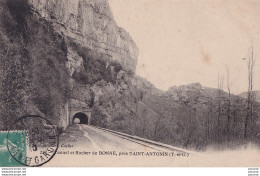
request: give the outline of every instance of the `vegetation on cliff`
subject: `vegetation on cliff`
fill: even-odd
[[[166,92],[158,90],[150,83],[144,79],[126,71],[119,63],[107,60],[98,55],[87,50],[77,48],[77,50],[84,61],[84,69],[82,72],[74,73],[74,77],[78,82],[89,85],[95,96],[92,115],[92,125],[95,125],[130,134],[169,144],[186,148],[200,149],[204,149],[208,146],[215,145],[222,146],[224,144],[230,147],[234,147],[238,144],[242,144],[248,141],[255,142],[259,141],[260,134],[259,127],[259,104],[254,102],[254,108],[250,130],[250,138],[244,141],[244,124],[247,111],[247,100],[238,96],[233,95],[229,96],[229,94],[220,89],[215,89],[202,87],[199,83],[177,87],[172,87]]]
[[[232,95],[230,107],[228,109],[228,94],[218,89],[204,88],[199,84],[193,84],[171,89],[165,92],[158,90],[149,84],[144,83],[140,86],[133,85],[132,83],[128,84],[128,77],[118,80],[116,84],[108,84],[101,88],[103,93],[96,103],[93,114],[95,120],[92,124],[134,135],[169,144],[176,146],[201,150],[209,146],[222,146],[235,147],[238,145],[244,144],[249,141],[258,143],[260,138],[259,121],[259,104],[254,102],[254,110],[252,118],[252,123],[250,127],[250,138],[244,141],[244,124],[247,111],[246,107],[247,101],[240,97]],[[230,116],[230,126],[227,128],[228,120]]]
[[[1,116],[0,129],[6,129],[18,118],[24,115],[35,113],[40,114],[52,119],[57,123],[59,122],[57,111],[60,107],[65,102],[68,97],[68,83],[69,75],[66,70],[65,66],[66,56],[66,48],[62,36],[55,32],[52,27],[47,21],[36,18],[32,15],[26,1],[20,0],[0,0],[0,61],[1,63],[0,68],[1,72],[0,79],[1,83],[0,90],[0,109]]]

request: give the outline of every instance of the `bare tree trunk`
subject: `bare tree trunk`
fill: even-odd
[[[206,135],[207,133],[206,137],[207,135],[207,141],[209,144],[210,140],[210,110],[207,115],[206,123],[207,125],[207,130]]]
[[[217,140],[219,144],[220,142],[220,121],[222,108],[221,105],[222,98],[221,93],[221,91],[223,87],[223,78],[222,76],[221,81],[219,76],[218,74],[218,115],[217,122],[218,120],[217,125]]]
[[[162,115],[158,115],[158,117],[155,124],[154,134],[154,138],[156,141],[158,129],[161,116]]]
[[[238,139],[234,137],[236,136],[237,125],[237,110],[235,107],[232,114],[233,114],[233,123],[232,134],[232,138],[234,139]]]
[[[220,122],[221,110],[221,106],[219,102],[218,116],[217,130],[217,140],[219,144],[220,142]]]
[[[230,113],[231,101],[231,94],[229,80],[229,70],[227,67],[227,81],[228,95],[228,100],[227,115],[228,120],[227,118],[228,122],[227,123],[227,129],[228,141],[230,141],[230,123],[231,117]]]
[[[254,50],[253,45],[252,43],[251,51],[250,55],[248,59],[248,89],[247,106],[247,113],[245,121],[244,135],[244,139],[247,139],[251,137],[251,125],[253,113],[253,76],[254,60]]]

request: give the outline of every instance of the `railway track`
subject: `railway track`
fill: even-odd
[[[111,130],[95,126],[88,126],[94,129],[97,129],[102,131],[116,136],[121,138],[138,144],[146,147],[151,148],[158,151],[165,151],[185,154],[192,155],[199,155],[197,152],[191,151],[184,149],[176,147],[166,144],[165,144],[158,142],[146,139],[136,136],[134,136],[124,133]]]

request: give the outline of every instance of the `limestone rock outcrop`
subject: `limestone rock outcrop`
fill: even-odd
[[[28,0],[32,10],[41,17],[51,22],[57,32],[58,32],[64,36],[69,40],[81,45],[81,46],[89,49],[89,50],[97,52],[107,56],[112,60],[116,60],[128,70],[135,72],[138,55],[138,50],[136,45],[129,34],[123,29],[117,26],[111,11],[107,0]]]

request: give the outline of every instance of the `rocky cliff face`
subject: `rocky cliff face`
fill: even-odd
[[[34,12],[38,14],[40,17],[45,19],[52,23],[56,31],[65,36],[70,42],[74,42],[84,47],[107,56],[108,59],[116,60],[125,67],[125,68],[134,72],[136,67],[138,54],[138,50],[130,35],[123,29],[117,26],[115,22],[107,0],[28,0],[29,3]]]
[[[0,115],[1,117],[0,130],[6,129],[19,117],[29,114],[37,114],[51,119],[53,123],[60,125],[60,117],[63,116],[64,107],[70,96],[69,73],[66,67],[68,48],[63,36],[57,33],[50,23],[44,19],[40,19],[33,15],[26,0],[0,0],[0,73]]]
[[[104,83],[113,86],[117,85],[120,91],[123,85],[126,90],[126,84],[119,83],[126,74],[131,78],[136,67],[138,54],[138,50],[130,35],[123,29],[117,26],[114,20],[107,0],[0,0],[0,101],[0,111],[2,119],[0,122],[0,129],[7,129],[10,124],[17,118],[26,114],[39,114],[46,117],[51,118],[54,123],[61,127],[66,127],[63,122],[67,109],[68,103],[72,98],[86,102],[92,106],[95,95],[98,98],[101,94],[98,86],[104,87]]]

